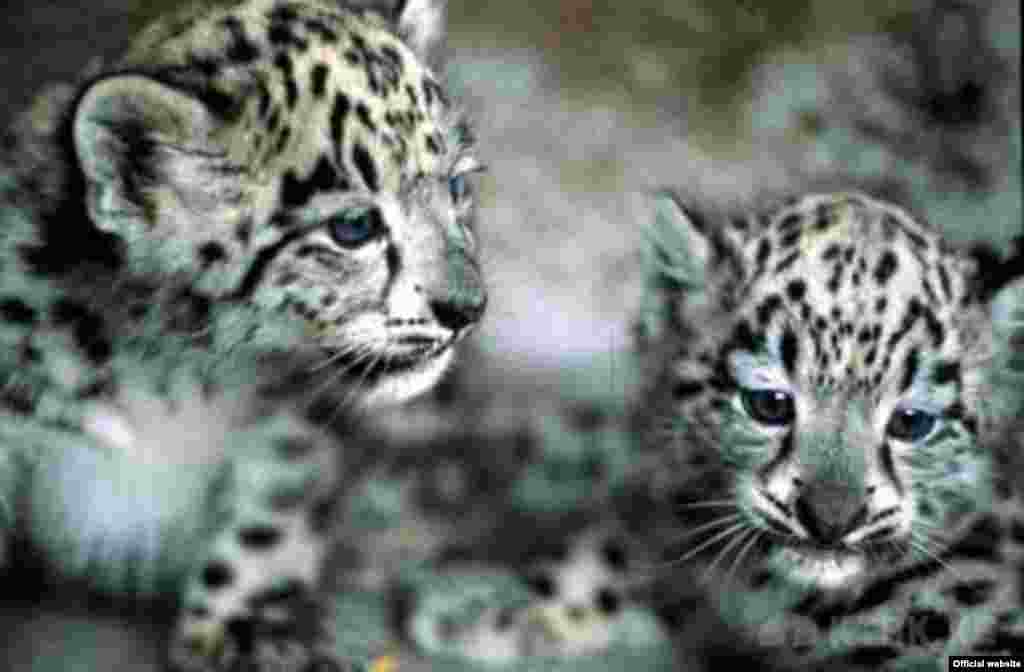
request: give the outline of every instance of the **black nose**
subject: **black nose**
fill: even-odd
[[[473,293],[468,296],[454,296],[446,300],[435,300],[431,302],[430,306],[436,320],[443,326],[453,331],[458,331],[468,327],[479,321],[485,310],[487,301],[486,294],[481,293]]]
[[[863,523],[867,516],[867,506],[862,504],[854,504],[851,500],[843,501],[843,493],[810,490],[797,498],[794,509],[797,519],[803,526],[814,541],[827,546],[838,545],[842,538]]]

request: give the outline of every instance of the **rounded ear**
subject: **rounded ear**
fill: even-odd
[[[684,287],[698,287],[703,286],[711,256],[712,247],[706,235],[696,224],[696,219],[688,212],[675,195],[667,191],[659,191],[651,195],[652,218],[646,232],[649,272],[657,274]]]
[[[1024,376],[1024,276],[1020,276],[1002,286],[993,296],[990,306],[996,350],[997,370],[1018,380]]]
[[[93,83],[80,99],[73,118],[72,133],[75,152],[88,184],[88,206],[90,215],[97,226],[109,230],[108,221],[118,213],[136,212],[144,205],[138,201],[140,180],[158,180],[158,147],[167,146],[183,149],[201,147],[210,154],[211,135],[218,123],[202,102],[180,90],[142,75],[111,75]]]
[[[392,17],[399,34],[408,45],[420,58],[429,63],[434,62],[445,35],[446,17],[446,3],[442,0],[397,0],[392,11]]]
[[[658,191],[650,196],[651,219],[644,229],[645,236],[644,262],[645,288],[637,329],[638,346],[642,348],[672,331],[673,327],[681,318],[680,311],[684,305],[699,303],[707,287],[708,270],[713,263],[713,243],[699,224],[700,219],[692,216],[675,195],[667,191]]]

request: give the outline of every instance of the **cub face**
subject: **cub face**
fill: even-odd
[[[394,15],[342,9],[328,3],[255,0],[166,22],[144,33],[121,62],[87,86],[76,105],[72,125],[73,148],[85,180],[87,210],[94,226],[123,240],[130,273],[182,285],[219,303],[236,306],[221,346],[308,352],[323,371],[359,381],[364,401],[405,399],[430,387],[452,361],[452,347],[481,318],[487,300],[473,233],[474,199],[469,176],[480,169],[468,126],[429,67],[441,23],[436,6],[423,2],[398,3]]]
[[[1021,329],[1021,282],[1011,283],[991,295],[982,291],[973,262],[899,208],[854,193],[807,197],[762,217],[735,220],[717,229],[694,220],[669,196],[659,199],[654,251],[656,304],[645,318],[657,344],[655,393],[662,416],[663,451],[672,457],[683,512],[699,525],[691,554],[707,553],[722,567],[762,568],[798,584],[824,589],[852,588],[872,572],[908,557],[935,557],[969,514],[991,506],[993,472],[990,437],[1013,413],[995,399],[1014,395],[996,384],[994,363],[1012,359],[1009,335]]]

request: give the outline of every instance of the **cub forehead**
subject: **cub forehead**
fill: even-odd
[[[236,162],[250,167],[255,175],[276,173],[293,166],[300,177],[310,172],[326,157],[342,190],[359,181],[369,191],[398,190],[405,177],[443,172],[453,147],[445,129],[449,122],[449,103],[435,75],[377,13],[348,10],[316,2],[278,2],[257,0],[187,13],[158,24],[143,33],[130,50],[121,66],[192,71],[204,87],[225,98],[237,111],[218,136]]]
[[[761,224],[747,240],[743,248],[754,271],[753,285],[764,293],[782,290],[797,300],[805,296],[813,304],[832,303],[856,306],[885,295],[890,303],[899,304],[918,296],[932,308],[963,303],[969,291],[965,277],[969,264],[952,250],[936,232],[901,209],[859,194],[811,195],[760,220]]]

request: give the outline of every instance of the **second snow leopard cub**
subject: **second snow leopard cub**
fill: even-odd
[[[448,367],[455,345],[481,317],[486,299],[472,235],[473,199],[467,175],[479,169],[467,125],[431,69],[443,19],[441,9],[429,0],[412,0],[370,10],[317,0],[246,0],[195,7],[148,27],[124,58],[78,89],[50,96],[52,118],[39,120],[5,163],[0,252],[0,557],[21,537],[57,576],[85,581],[101,591],[132,597],[176,593],[181,610],[169,649],[173,667],[183,670],[269,669],[299,670],[334,659],[321,645],[314,603],[346,454],[302,417],[311,402],[326,398],[330,408],[398,401],[430,388]],[[282,410],[280,381],[297,412]]]

